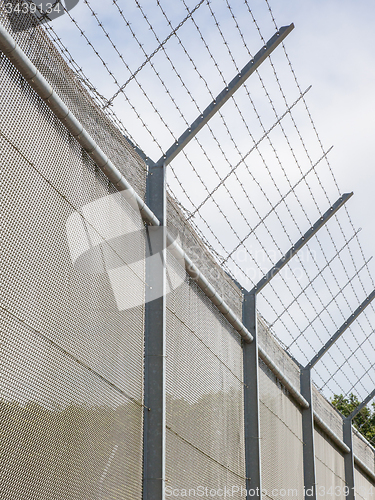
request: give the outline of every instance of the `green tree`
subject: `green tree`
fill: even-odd
[[[353,418],[353,424],[368,441],[373,445],[375,445],[375,403],[372,403],[371,407],[366,406]],[[356,408],[361,403],[355,394],[351,394],[346,398],[341,394],[339,395],[335,395],[331,400],[332,405],[345,416],[349,416]]]

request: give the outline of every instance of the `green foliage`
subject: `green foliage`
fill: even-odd
[[[354,417],[353,424],[368,441],[373,445],[375,445],[375,403],[372,403],[370,408],[366,406]],[[344,398],[343,395],[335,395],[331,401],[332,405],[345,416],[349,416],[361,402],[354,394],[350,394],[348,398]]]

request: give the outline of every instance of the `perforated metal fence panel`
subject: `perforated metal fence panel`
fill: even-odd
[[[323,397],[315,386],[313,386],[312,390],[314,410],[318,416],[332,431],[341,441],[343,438],[343,426],[342,417],[336,409]]]
[[[260,427],[262,474],[262,485],[266,493],[266,498],[276,499],[281,497],[290,498],[298,498],[303,492],[303,464],[302,415],[298,406],[268,367],[260,359],[259,382],[260,406]]]
[[[315,443],[316,471],[317,493],[320,498],[330,498],[345,499],[345,480],[344,457],[343,453],[338,449],[329,437],[322,432],[319,428],[315,427],[314,435]]]
[[[373,482],[362,470],[355,466],[355,490],[356,498],[362,500],[373,500],[375,497],[375,487]]]
[[[288,354],[276,340],[267,327],[263,319],[258,317],[258,339],[259,345],[272,360],[276,364],[278,368],[294,387],[298,392],[300,389],[300,371],[298,365],[294,363]]]
[[[114,190],[76,143],[3,56],[1,56],[0,91],[0,160],[4,239],[1,262],[0,351],[0,422],[1,432],[0,455],[0,490],[2,499],[108,499],[141,498],[142,482],[143,362],[144,308],[142,304],[126,309],[119,308],[106,267],[98,269],[95,254],[85,256],[86,268],[78,269],[72,255],[81,254],[86,244],[77,228],[80,224],[101,241],[99,253],[113,262],[111,251],[123,267],[130,259],[138,273],[129,286],[128,295],[144,296],[144,246],[141,238],[135,241],[125,257],[97,232],[93,219],[85,219],[88,205],[112,194]],[[140,230],[144,227],[139,215],[123,200],[122,209],[134,228]],[[67,223],[73,215],[77,223],[69,233]]]
[[[183,273],[184,282],[167,297],[167,364],[166,379],[167,401],[167,423],[166,466],[167,486],[180,490],[195,490],[197,495],[199,486],[217,491],[226,487],[230,492],[234,492],[233,498],[241,498],[241,487],[245,488],[244,432],[243,423],[243,378],[241,341],[239,335],[229,326],[224,318],[191,279],[189,279],[170,255],[168,260],[177,273]]]
[[[359,458],[363,462],[365,466],[367,466],[372,473],[375,474],[375,451],[373,447],[372,448],[354,427],[353,429],[353,440],[354,452],[355,456]]]

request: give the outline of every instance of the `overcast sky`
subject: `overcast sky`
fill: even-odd
[[[368,254],[372,255],[375,250],[374,228],[374,200],[375,162],[374,158],[375,148],[375,50],[374,37],[375,3],[370,0],[273,0],[272,5],[278,22],[288,24],[291,20],[296,25],[288,43],[288,50],[303,87],[312,83],[313,87],[308,96],[308,103],[325,146],[334,145],[330,158],[340,185],[343,191],[354,191],[355,196],[350,202],[350,210],[357,225],[363,228],[361,236]]]

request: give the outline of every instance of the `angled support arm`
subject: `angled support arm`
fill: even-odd
[[[352,193],[346,193],[334,203],[300,239],[289,250],[277,263],[254,287],[249,293],[259,293],[272,278],[279,273],[282,268],[290,261],[292,257],[298,253],[302,248],[326,223],[353,195],[353,191]]]
[[[306,366],[306,368],[312,368],[323,356],[329,349],[347,329],[357,318],[371,302],[375,297],[375,290],[371,292],[371,293],[354,312],[341,326],[336,332],[326,343],[320,350],[311,360]]]
[[[359,404],[347,418],[351,420],[369,403],[375,396],[375,388],[363,401],[363,402]]]
[[[349,416],[343,420],[343,438],[344,442],[348,447],[350,452],[344,455],[345,480],[348,490],[347,500],[355,500],[355,485],[354,462],[353,440],[352,431],[352,420],[355,416],[375,395],[375,389]],[[324,355],[329,349],[347,329],[371,302],[375,297],[375,289],[344,323],[312,359],[301,372],[301,386],[302,384],[302,379],[309,380],[310,388],[311,391],[311,370],[314,366]],[[302,395],[308,400],[306,393]],[[311,441],[313,447],[313,436]]]
[[[244,388],[246,468],[247,489],[257,489],[262,492],[260,449],[259,399],[258,364],[257,316],[256,303],[257,295],[270,281],[317,232],[351,197],[354,193],[347,193],[337,200],[279,261],[259,282],[251,291],[244,291],[243,314],[243,322],[254,339],[252,343],[243,344]],[[309,405],[302,410],[304,451],[304,479],[305,487],[309,500],[316,500],[315,464],[314,443],[313,411],[311,385],[311,375],[310,370],[301,370],[301,393]]]
[[[272,37],[258,52],[251,61],[246,64],[239,74],[235,76],[232,80],[202,113],[167,151],[158,161],[157,164],[169,164],[208,122],[216,113],[220,109],[258,68],[294,28],[293,23],[288,26],[282,27]]]
[[[254,338],[254,343],[244,345],[245,405],[245,410],[251,406],[259,411],[256,401],[258,401],[258,385],[253,383],[250,377],[254,377],[254,371],[258,361],[256,296],[281,270],[351,197],[354,193],[346,193],[336,201],[277,263],[254,287],[251,291],[245,293],[243,321]],[[312,391],[311,372],[310,368],[301,369],[300,386],[302,395],[308,403],[307,407],[302,409],[303,451],[304,474],[305,496],[310,500],[316,500],[316,484],[314,438],[314,433]],[[256,452],[260,457],[259,441],[254,440],[254,436],[259,438],[259,418],[255,414],[248,421],[244,432],[253,437],[248,439],[247,446],[251,448],[248,452],[248,460],[251,465],[256,481],[248,486],[254,489],[254,484],[261,489],[260,466],[256,467]]]

